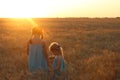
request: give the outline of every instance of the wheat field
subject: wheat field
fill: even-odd
[[[67,63],[67,66],[68,80],[120,80],[120,19],[118,18],[39,18],[35,19],[36,18],[32,19],[36,24],[44,30],[44,37],[47,43],[47,46],[49,46],[51,42],[55,41],[59,43],[63,46],[64,53],[64,57]],[[32,22],[26,19],[21,19],[1,18],[0,21],[0,80],[27,80],[28,68],[27,64],[28,56],[26,52],[26,45],[31,36],[31,30],[33,26]],[[51,55],[51,53],[48,54]]]

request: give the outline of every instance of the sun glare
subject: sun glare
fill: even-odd
[[[49,11],[48,13],[49,9],[48,11],[47,8],[48,6],[45,5],[45,1],[41,0],[10,0],[10,1],[6,3],[5,1],[2,3],[4,3],[8,6],[4,6],[3,4],[4,9],[4,14],[8,16],[6,17],[19,18],[25,18],[38,17],[35,15],[39,15],[39,17],[45,17],[49,15]]]
[[[0,5],[0,7],[4,7],[3,12],[4,12],[3,15],[7,16],[5,17],[14,18],[25,18],[40,17],[49,17],[53,16],[60,17],[57,14],[63,15],[61,14],[65,12],[69,9],[68,8],[72,9],[73,7],[73,5],[78,4],[75,6],[79,5],[82,6],[80,5],[85,5],[88,1],[89,0],[84,1],[86,0],[75,0],[74,2],[71,0],[60,1],[52,0],[53,1],[47,0],[4,0]]]
[[[110,16],[119,16],[120,12],[118,9],[120,6],[120,1],[118,0],[113,1],[115,0],[1,0],[0,3],[0,17],[15,18],[33,18],[37,17],[38,18],[43,17],[41,18],[47,17],[45,18],[52,17],[98,17],[96,16],[100,17],[105,16],[105,17]],[[104,10],[104,14],[103,12]]]

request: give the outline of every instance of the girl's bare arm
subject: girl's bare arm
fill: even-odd
[[[60,67],[60,57],[58,55],[57,59],[57,63],[56,66],[54,70],[58,70]]]
[[[49,67],[51,67],[50,61],[49,60],[47,47],[45,41],[42,41],[44,54],[47,61]]]
[[[27,55],[29,55],[29,46],[31,42],[31,41],[30,39],[27,43]]]

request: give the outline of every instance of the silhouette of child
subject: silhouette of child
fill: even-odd
[[[54,56],[55,54],[55,57],[52,65],[53,69],[53,73],[54,72],[52,76],[52,79],[50,80],[60,80],[58,79],[62,80],[65,80],[66,69],[66,65],[63,55],[63,50],[61,46],[56,42],[54,42],[50,44],[49,49],[53,54]]]
[[[46,45],[45,39],[44,41],[43,38],[43,34],[42,30],[38,27],[34,27],[32,30],[32,36],[30,40],[28,42],[28,51],[27,49],[28,53],[28,67],[30,74],[31,72],[32,77],[30,79],[33,80],[34,80],[34,79],[32,79],[34,76],[35,79],[35,80],[38,80],[36,79],[42,80],[47,80],[48,72],[48,67],[49,63],[47,50]]]

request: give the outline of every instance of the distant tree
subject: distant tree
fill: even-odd
[[[120,19],[120,17],[116,17],[116,19]]]

